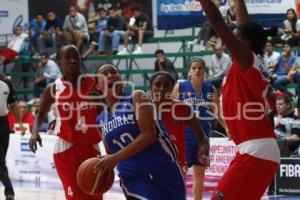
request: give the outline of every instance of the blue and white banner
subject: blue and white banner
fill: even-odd
[[[158,29],[166,30],[171,29],[176,29],[187,28],[195,26],[200,24],[206,20],[205,14],[203,13],[201,5],[198,0],[157,0],[157,23]],[[255,20],[260,20],[264,19],[267,21],[273,20],[277,18],[284,18],[284,17],[288,8],[295,8],[295,0],[245,0],[248,10],[251,16]],[[228,7],[228,0],[221,0],[222,5]]]
[[[27,134],[22,137],[18,134],[11,134],[10,139],[9,146],[6,159],[10,177],[13,179],[21,181],[34,181],[38,183],[43,182],[55,183],[60,184],[60,181],[57,175],[56,170],[53,159],[53,151],[55,142],[58,138],[56,136],[42,135],[43,143],[43,147],[39,147],[38,151],[35,154],[30,151],[28,143],[29,143],[30,134]]]
[[[27,32],[28,28],[28,1],[26,0],[0,0],[0,11],[0,35],[9,34],[13,34],[13,31],[17,24],[18,25],[22,25],[25,31]]]

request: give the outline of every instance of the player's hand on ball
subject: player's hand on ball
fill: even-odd
[[[99,159],[98,163],[97,163],[94,168],[96,174],[98,170],[99,172],[100,170],[100,177],[106,177],[113,176],[112,174],[117,163],[118,162],[113,153],[112,155],[111,155],[102,156],[98,156],[99,158]]]

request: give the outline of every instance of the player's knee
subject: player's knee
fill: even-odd
[[[218,192],[214,192],[213,197],[212,199],[217,200],[224,200],[224,194],[222,192],[216,191]]]

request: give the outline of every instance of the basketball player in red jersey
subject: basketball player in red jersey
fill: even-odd
[[[233,56],[233,63],[223,83],[221,100],[224,118],[232,139],[237,146],[238,151],[234,159],[228,169],[220,180],[212,198],[214,200],[220,199],[231,200],[237,199],[250,200],[259,200],[272,180],[279,165],[280,159],[280,153],[275,139],[275,135],[270,123],[267,118],[267,106],[266,95],[269,82],[268,77],[267,68],[263,60],[264,47],[266,42],[266,37],[263,29],[258,25],[249,21],[248,13],[245,5],[244,0],[235,0],[236,8],[237,28],[234,34],[228,29],[219,11],[211,0],[200,0],[202,7],[214,29],[231,52]]]
[[[100,141],[100,135],[97,131],[95,124],[96,117],[100,110],[96,105],[97,103],[92,102],[90,92],[95,86],[95,82],[93,78],[80,74],[80,68],[81,64],[80,55],[76,47],[72,45],[67,45],[62,48],[59,53],[59,60],[64,76],[46,87],[41,103],[39,112],[34,123],[32,134],[29,143],[30,150],[35,153],[37,149],[37,142],[42,147],[42,140],[38,131],[43,121],[43,119],[49,110],[51,104],[54,104],[57,116],[54,132],[58,135],[58,139],[55,145],[54,154],[54,160],[57,171],[63,185],[66,199],[69,200],[101,200],[102,196],[93,196],[86,194],[80,190],[77,184],[76,177],[77,169],[82,162],[87,159],[99,155],[99,150],[97,145]]]

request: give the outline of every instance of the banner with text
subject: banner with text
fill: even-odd
[[[230,141],[226,138],[210,138],[210,167],[206,169],[205,175],[212,176],[217,176],[221,177],[227,169],[231,162],[234,158],[237,151],[236,145],[230,140]]]
[[[0,35],[8,34],[12,34],[14,29],[17,25],[22,25],[26,32],[28,29],[28,1],[26,0],[0,0],[0,5],[2,5],[0,8]]]
[[[12,134],[10,139],[9,148],[7,154],[7,166],[9,170],[9,174],[11,178],[16,180],[23,181],[48,182],[60,184],[60,181],[57,174],[53,159],[53,151],[55,142],[58,137],[54,136],[42,135],[43,143],[43,147],[40,147],[35,154],[31,152],[28,145],[29,141],[30,135],[26,135],[22,137],[16,134]]]
[[[187,28],[195,26],[201,24],[206,18],[202,10],[202,7],[198,0],[157,0],[157,23],[158,29],[166,30],[171,29],[176,29]],[[295,0],[245,0],[245,2],[252,19],[257,20],[265,19],[265,20],[277,18],[283,18],[286,13],[287,9],[291,8],[295,8]],[[228,0],[221,0],[222,5],[228,7]]]
[[[299,195],[300,193],[300,180],[299,182],[300,174],[300,158],[281,158],[280,168],[277,172],[276,177],[277,194],[294,195]]]

